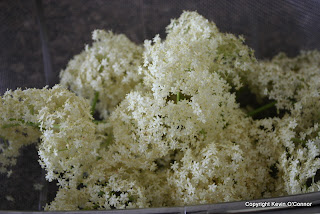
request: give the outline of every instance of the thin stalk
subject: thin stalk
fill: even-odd
[[[39,125],[39,123],[27,122],[25,120],[21,119],[10,118],[9,121],[18,121],[22,123],[5,124],[2,127],[3,129],[12,127],[19,126],[23,124],[23,125],[27,125],[32,127],[39,128],[40,123]]]
[[[10,118],[9,121],[18,121],[22,123],[5,124],[0,128],[4,128],[3,129],[19,126],[24,125],[30,126],[36,128],[38,128],[39,130],[40,123],[35,123],[27,121],[27,123],[25,120],[21,119]],[[54,124],[53,127],[55,129],[60,129],[60,125],[58,124]],[[43,129],[45,130],[44,127]]]
[[[1,127],[4,129],[14,127],[22,125],[19,123],[15,123],[13,124],[5,124]]]
[[[60,129],[60,125],[58,124],[54,124],[53,127],[55,129]]]
[[[276,101],[269,103],[254,110],[248,113],[247,115],[252,117],[253,116],[272,107],[276,104]]]
[[[92,122],[96,124],[107,123],[106,121],[100,120],[92,120]]]
[[[94,115],[96,106],[99,96],[99,92],[96,92],[94,98],[94,99],[92,103],[91,111],[92,117]]]
[[[300,138],[293,138],[291,139],[293,143],[294,142],[295,144],[299,144],[303,146],[305,146],[307,142],[307,141],[299,139]]]
[[[298,138],[293,138],[291,139],[293,142],[300,143],[304,143],[307,142]]]
[[[177,95],[177,104],[180,100],[180,92],[178,92]]]

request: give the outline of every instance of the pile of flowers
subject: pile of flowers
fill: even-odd
[[[320,167],[320,144],[318,123],[320,119],[320,53],[316,51],[301,52],[299,56],[292,59],[281,53],[271,60],[259,61],[254,57],[253,50],[246,46],[243,38],[220,32],[216,25],[195,12],[184,12],[179,19],[173,19],[167,29],[167,37],[163,41],[157,34],[152,41],[145,40],[144,47],[136,45],[123,35],[97,30],[93,32],[93,44],[71,60],[65,70],[60,73],[61,83],[51,88],[6,91],[0,102],[0,135],[2,139],[0,146],[1,173],[7,172],[15,163],[21,147],[33,143],[38,143],[39,162],[47,172],[47,181],[57,180],[59,187],[56,198],[44,208],[48,210],[113,209],[176,206],[244,200],[320,191],[319,171]],[[254,109],[250,103],[244,106],[241,94],[247,89],[254,103],[258,103],[261,107]],[[275,110],[272,117],[255,117],[269,109]],[[95,113],[99,113],[99,118],[94,118]]]

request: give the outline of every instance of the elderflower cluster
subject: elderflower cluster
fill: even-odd
[[[194,71],[195,69],[202,71],[215,72],[225,79],[233,86],[239,89],[242,85],[240,77],[246,73],[250,72],[252,65],[255,61],[252,50],[243,44],[244,40],[241,36],[238,38],[231,34],[221,33],[213,22],[209,21],[195,12],[184,12],[178,20],[172,20],[166,29],[168,34],[165,41],[162,42],[158,35],[151,41],[145,40],[144,62],[145,72],[145,84],[150,85],[154,91],[162,97],[166,96],[171,90],[175,93],[179,92],[178,87],[183,80],[180,75],[187,71]]]
[[[143,48],[131,42],[124,34],[116,35],[111,32],[107,32],[103,30],[95,30],[92,34],[93,44],[90,46],[86,45],[85,50],[78,55],[75,56],[68,64],[67,68],[60,73],[60,84],[68,88],[78,95],[88,99],[92,103],[96,95],[99,101],[97,104],[96,110],[100,113],[100,118],[107,118],[110,113],[134,86],[141,81],[141,75],[138,74],[138,67],[141,63],[142,49]]]
[[[319,98],[320,100],[320,78],[319,74],[320,60],[320,51],[302,51],[296,58],[289,58],[282,52],[269,61],[262,61],[256,66],[258,71],[248,77],[249,81],[252,82],[251,86],[257,95],[261,97],[266,97],[277,102],[276,106],[280,110],[286,110],[296,117],[299,131],[305,132],[307,128],[320,121],[320,114],[318,110],[320,107]]]
[[[303,52],[295,58],[289,58],[282,54],[269,61],[256,61],[252,50],[244,44],[244,38],[220,32],[214,24],[195,12],[185,12],[177,19],[173,19],[167,29],[167,37],[162,41],[158,35],[151,41],[145,41],[143,49],[134,45],[123,36],[118,36],[102,31],[93,31],[94,44],[69,62],[67,69],[61,73],[61,83],[78,95],[58,86],[51,88],[8,91],[1,99],[0,135],[3,140],[0,149],[1,168],[2,172],[14,165],[20,147],[40,140],[39,145],[40,165],[47,170],[47,180],[58,179],[59,189],[54,200],[46,205],[45,210],[66,210],[117,209],[191,205],[254,199],[320,191],[320,181],[315,178],[320,169],[319,104],[320,79],[320,54],[316,51]],[[273,117],[257,119],[241,107],[237,96],[245,85],[260,100],[267,99],[276,101],[276,108],[280,113]],[[98,121],[93,120],[94,107],[98,110],[104,120]],[[116,81],[110,80],[116,76]]]
[[[0,134],[5,143],[1,145],[1,151],[0,155],[1,161],[1,170],[4,171],[9,167],[15,164],[17,156],[21,147],[32,143],[37,143],[41,137],[41,143],[38,145],[39,149],[38,153],[40,157],[39,163],[47,172],[46,178],[50,181],[57,178],[61,186],[71,185],[88,170],[98,155],[97,151],[100,146],[100,141],[105,137],[97,129],[93,122],[90,112],[90,106],[86,100],[81,98],[57,85],[51,89],[28,89],[23,91],[19,89],[14,91],[7,91],[1,99],[0,105],[1,113],[0,126],[1,124]],[[68,185],[64,182],[68,178]]]
[[[277,109],[286,112],[282,119],[276,118],[261,121],[268,121],[270,128],[272,125],[273,131],[276,137],[270,138],[271,134],[265,135],[266,141],[274,143],[266,148],[276,148],[277,151],[271,151],[276,155],[279,174],[282,174],[282,180],[280,188],[284,188],[286,194],[297,194],[320,190],[320,182],[315,182],[315,175],[320,172],[320,143],[319,139],[320,133],[319,125],[320,119],[320,115],[319,111],[320,107],[320,51],[302,51],[299,55],[293,58],[287,57],[284,53],[280,53],[271,60],[265,60],[256,65],[256,72],[248,75],[249,84],[255,94],[261,97],[267,97],[271,100],[275,100]],[[261,152],[266,150],[262,147]],[[282,138],[282,142],[277,142]],[[280,132],[276,133],[277,128]]]

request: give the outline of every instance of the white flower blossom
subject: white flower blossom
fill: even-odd
[[[78,95],[86,98],[92,103],[97,92],[99,103],[98,101],[96,108],[102,118],[106,118],[125,96],[129,92],[130,92],[141,79],[141,75],[138,74],[138,68],[142,61],[142,48],[132,42],[123,34],[117,35],[112,33],[111,31],[107,32],[103,30],[95,30],[92,34],[93,42],[91,46],[86,46],[84,51],[74,57],[68,64],[67,68],[60,73],[60,83]]]
[[[320,182],[315,178],[320,168],[319,93],[320,74],[319,69],[320,51],[301,52],[299,56],[292,58],[279,54],[271,60],[257,61],[251,49],[244,45],[244,38],[220,32],[214,23],[207,20],[196,12],[185,11],[178,19],[173,19],[166,29],[168,35],[162,40],[158,34],[151,40],[145,40],[143,48],[130,42],[125,36],[99,30],[92,32],[93,45],[87,45],[82,53],[74,57],[60,76],[62,86],[70,88],[71,92],[57,85],[52,88],[7,91],[0,99],[0,172],[11,174],[21,147],[33,143],[37,144],[40,165],[47,171],[46,180],[58,180],[59,189],[54,200],[45,206],[45,210],[62,210],[93,209],[97,210],[192,205],[241,200],[250,200],[316,191],[320,191]],[[258,103],[265,99],[273,100],[278,113],[272,117],[257,119],[246,114],[250,106],[243,108],[237,97],[245,85],[257,98]],[[94,121],[92,109],[95,103],[102,120]],[[36,190],[41,190],[42,184],[33,184]],[[11,196],[6,196],[7,201],[15,201]]]

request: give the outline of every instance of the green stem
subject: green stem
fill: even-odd
[[[178,92],[177,95],[177,104],[180,100],[180,92]]]
[[[1,127],[4,129],[14,127],[22,125],[19,123],[15,123],[13,124],[6,124]]]
[[[98,120],[92,120],[92,122],[96,124],[107,123],[106,121]]]
[[[94,98],[94,99],[92,103],[91,111],[92,117],[94,115],[96,106],[99,96],[99,92],[96,92]]]
[[[113,140],[113,136],[111,135],[109,135],[105,141],[101,143],[101,147],[102,146],[106,148],[111,144]]]
[[[22,123],[5,124],[0,128],[6,129],[7,128],[19,126],[24,125],[30,126],[36,128],[38,128],[39,130],[40,123],[35,123],[27,121],[27,123],[25,120],[21,119],[10,118],[9,121],[18,121]],[[53,127],[55,129],[60,129],[60,125],[58,124],[54,124]],[[44,127],[43,129],[45,130]]]
[[[300,138],[293,138],[291,139],[293,143],[294,142],[296,144],[302,144],[300,145],[305,146],[307,142],[307,141],[299,139]]]
[[[55,129],[60,129],[60,125],[58,124],[54,124],[53,127]]]
[[[298,138],[292,138],[291,140],[294,142],[299,143],[304,142],[306,142]]]
[[[39,128],[40,123],[39,125],[39,123],[27,122],[25,120],[21,119],[10,118],[9,121],[17,121],[22,122],[20,123],[6,124],[2,126],[3,129],[12,127],[19,126],[22,124],[21,123],[28,126],[35,127],[35,128]]]
[[[249,116],[253,116],[263,111],[272,107],[276,104],[276,101],[269,103],[257,109],[253,110],[253,111],[248,113],[247,115]]]

